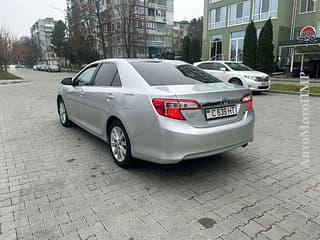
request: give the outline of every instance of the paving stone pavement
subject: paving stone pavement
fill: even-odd
[[[118,168],[112,161],[105,143],[77,127],[66,129],[60,125],[56,110],[55,99],[60,80],[64,74],[51,74],[19,69],[18,74],[24,76],[28,83],[0,86],[0,240],[17,240],[116,239],[138,240],[143,239],[177,239],[212,240],[247,239],[296,240],[320,239],[320,98],[310,98],[310,162],[302,163],[302,139],[300,135],[302,120],[301,104],[298,96],[270,94],[259,94],[254,97],[256,114],[255,142],[246,147],[208,158],[193,160],[170,166],[142,163],[134,169],[128,171]]]

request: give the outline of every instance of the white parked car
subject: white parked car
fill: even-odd
[[[50,72],[60,72],[60,67],[57,65],[49,65],[47,71]]]
[[[266,91],[270,89],[270,78],[267,74],[254,70],[247,66],[243,64],[238,62],[226,61],[206,61],[204,62],[199,62],[194,64],[194,65],[211,74],[227,82],[246,87],[253,91]]]

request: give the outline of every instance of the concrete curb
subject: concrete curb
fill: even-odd
[[[0,85],[8,85],[12,84],[27,83],[31,81],[23,80],[0,80]]]
[[[271,78],[271,82],[289,82],[300,83],[300,79],[279,79]],[[318,83],[319,85],[320,81],[318,80],[309,80],[310,83],[315,83],[317,84]]]
[[[300,96],[300,93],[299,92],[287,91],[286,91],[270,90],[269,93],[281,94],[294,95]],[[310,93],[310,96],[313,97],[320,97],[320,94],[312,93]]]

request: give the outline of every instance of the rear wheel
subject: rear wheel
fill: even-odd
[[[237,78],[231,78],[233,79],[229,80],[229,83],[236,85],[243,86],[243,84],[241,80]]]
[[[117,165],[123,168],[129,168],[134,166],[135,162],[131,155],[131,145],[126,131],[124,127],[120,121],[113,121],[109,127],[109,137],[108,135],[109,141],[110,151],[114,160]]]
[[[65,105],[62,99],[60,99],[58,103],[58,111],[61,124],[65,127],[70,127],[72,124],[68,117],[68,116]]]

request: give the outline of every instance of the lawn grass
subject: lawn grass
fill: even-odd
[[[13,74],[9,73],[5,74],[6,73],[0,73],[0,80],[16,80],[23,79]]]
[[[272,84],[271,86],[271,90],[282,91],[299,92],[305,86],[300,85],[296,85],[282,84]],[[320,93],[320,87],[309,87],[310,94],[311,93]]]

